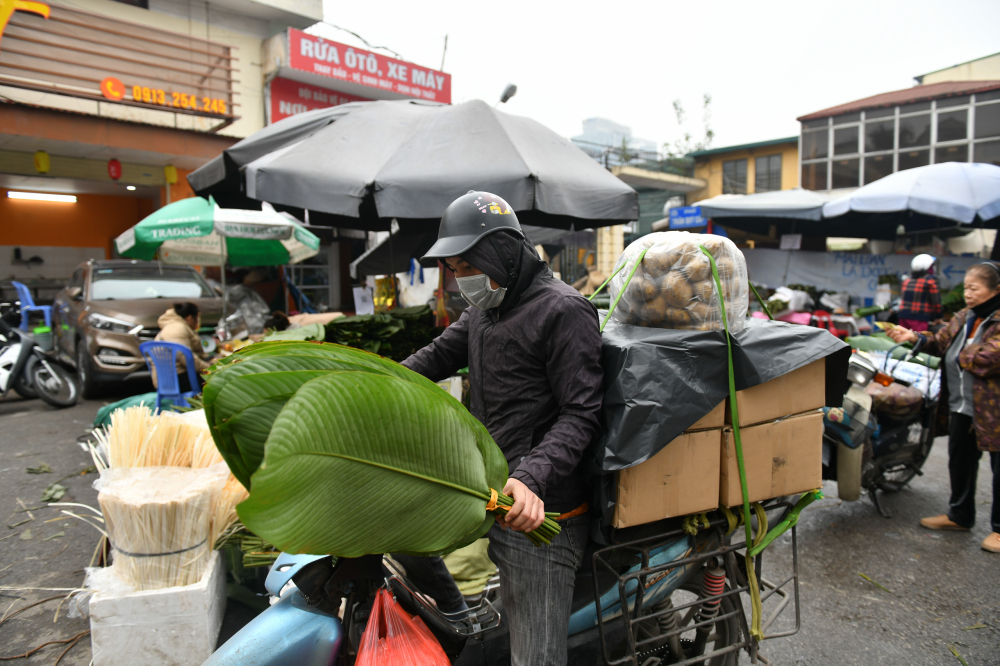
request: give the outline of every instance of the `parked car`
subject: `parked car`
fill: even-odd
[[[91,261],[76,268],[66,287],[56,295],[53,311],[57,353],[76,367],[83,397],[94,398],[102,385],[149,378],[149,372],[139,350],[140,343],[153,340],[159,331],[157,319],[176,302],[189,301],[197,304],[201,312],[203,338],[212,334],[222,312],[222,298],[196,270],[188,266],[172,266],[132,260]]]

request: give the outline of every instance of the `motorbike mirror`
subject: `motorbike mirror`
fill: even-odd
[[[848,370],[848,378],[852,383],[861,387],[867,386],[875,377],[878,372],[876,368],[869,362],[856,354],[851,358]]]
[[[326,555],[313,555],[281,553],[275,561],[265,580],[265,587],[272,596],[278,596],[284,585],[305,566],[319,560],[330,557]]]
[[[73,287],[68,290],[68,294],[71,299],[75,301],[78,300],[82,300],[82,295],[83,291],[81,287]]]

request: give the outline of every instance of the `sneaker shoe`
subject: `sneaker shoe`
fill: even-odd
[[[994,532],[987,536],[981,544],[982,549],[991,552],[1000,553],[1000,533]]]
[[[961,526],[954,522],[946,515],[939,515],[939,516],[923,518],[920,521],[921,526],[933,530],[944,530],[969,531],[970,528]]]

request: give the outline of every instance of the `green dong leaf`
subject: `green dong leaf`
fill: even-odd
[[[444,391],[429,382],[414,382],[385,374],[361,371],[331,373],[304,383],[276,417],[265,447],[264,460],[254,475],[251,496],[237,508],[246,527],[286,552],[324,554],[352,557],[370,553],[401,552],[423,555],[447,552],[485,534],[494,518],[484,513],[490,487],[501,490],[507,479],[507,461],[483,427]]]

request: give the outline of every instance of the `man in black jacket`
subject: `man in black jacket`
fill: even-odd
[[[601,340],[595,308],[574,289],[556,279],[525,238],[515,215],[503,198],[484,192],[471,192],[452,203],[443,215],[438,240],[425,257],[441,259],[455,272],[461,292],[471,306],[432,343],[404,361],[403,365],[435,381],[445,378],[468,365],[472,412],[486,427],[508,460],[510,477],[503,491],[516,501],[505,519],[489,531],[490,557],[499,566],[501,595],[510,625],[512,662],[516,666],[554,666],[566,663],[566,642],[574,580],[588,537],[586,490],[578,468],[583,453],[597,434],[602,395]],[[549,547],[537,548],[516,531],[530,531],[540,526],[546,511],[560,513],[561,532]]]

